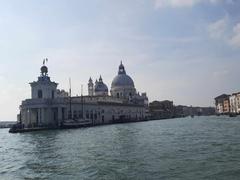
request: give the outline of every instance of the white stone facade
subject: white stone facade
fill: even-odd
[[[224,110],[223,112],[223,104],[219,103],[220,104],[217,104],[216,108],[216,112],[219,114],[223,114]]]
[[[47,99],[54,98],[56,95],[57,86],[58,84],[54,82],[51,82],[49,77],[46,77],[42,76],[40,77],[39,77],[37,82],[34,82],[30,83],[31,87],[32,95],[32,99]]]
[[[112,97],[93,97],[85,96],[83,97],[72,97],[71,102],[71,113],[70,110],[70,106],[69,104],[70,98],[41,99],[29,99],[22,102],[21,109],[21,116],[22,122],[26,127],[51,126],[59,126],[65,120],[72,118],[77,120],[80,119],[90,119],[93,124],[98,124],[113,123],[119,120],[142,120],[146,117],[145,111],[145,107],[141,105],[132,104],[121,101]]]
[[[67,92],[57,89],[58,84],[51,81],[47,73],[48,71],[47,67],[43,66],[41,69],[41,74],[37,81],[30,83],[32,90],[32,97],[22,102],[20,109],[19,121],[23,124],[24,127],[58,127],[67,120],[72,119],[76,121],[86,119],[90,120],[93,125],[113,123],[120,121],[122,122],[131,120],[132,121],[137,121],[144,120],[146,116],[146,107],[145,105],[147,98],[146,94],[140,95],[135,93],[135,87],[132,93],[133,97],[139,97],[133,100],[122,97],[112,96],[108,96],[108,88],[103,82],[101,76],[96,87],[94,87],[92,81],[89,80],[89,96],[83,96],[69,97]],[[128,92],[128,88],[121,87],[124,92]]]
[[[237,113],[237,95],[236,94],[232,94],[229,98],[230,102],[230,112],[233,113]]]
[[[236,93],[233,93],[230,97],[229,95],[230,109],[230,113],[239,114],[240,114],[240,92]],[[222,104],[220,103],[218,103],[216,109],[217,107],[217,112],[221,114],[222,113],[224,113],[224,108]]]
[[[236,94],[236,110],[239,115],[240,112],[240,92]]]

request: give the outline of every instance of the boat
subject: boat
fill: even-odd
[[[236,117],[238,115],[235,113],[231,113],[230,112],[229,117]]]
[[[61,128],[75,128],[84,127],[88,127],[93,125],[93,121],[89,119],[70,119],[66,120],[62,123]]]
[[[86,118],[82,118],[78,119],[74,117],[73,117],[72,113],[70,113],[70,114],[69,118],[63,121],[61,125],[61,128],[74,128],[85,127],[92,126],[93,124],[93,120]],[[70,85],[69,94],[69,106],[70,112],[73,112],[72,111],[72,104],[71,87],[71,79],[69,79],[69,87]],[[81,99],[82,113],[84,108],[83,94],[82,91],[83,93],[83,88],[81,85]]]

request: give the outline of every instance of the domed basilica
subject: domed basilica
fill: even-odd
[[[41,69],[41,73],[37,80],[30,83],[31,87],[31,98],[24,100],[20,106],[20,113],[18,116],[18,121],[22,128],[46,128],[77,127],[82,126],[115,123],[119,122],[140,121],[146,119],[146,111],[148,104],[148,99],[146,93],[139,94],[136,90],[134,83],[131,77],[127,74],[124,66],[121,61],[119,66],[117,75],[113,79],[111,86],[110,93],[107,85],[104,82],[101,76],[94,82],[90,77],[88,84],[88,95],[74,96],[71,95],[71,87],[69,93],[64,90],[60,90],[57,88],[58,84],[51,80],[50,76],[48,74],[48,69],[46,65],[47,59],[44,59]]]
[[[136,90],[134,84],[134,83],[131,77],[127,75],[123,63],[122,65],[122,61],[119,67],[118,74],[113,80],[111,86],[111,95],[114,97],[127,99],[131,99],[132,97],[136,95]]]
[[[143,103],[147,104],[148,103],[148,99],[146,95],[146,93],[142,93],[142,95],[136,92],[136,89],[134,85],[134,81],[132,79],[129,75],[127,75],[125,68],[122,62],[122,60],[119,66],[118,73],[114,78],[111,84],[110,96],[114,98],[123,99],[134,102]],[[108,88],[106,84],[103,81],[101,75],[98,81],[97,79],[94,86],[93,81],[91,77],[90,77],[88,85],[88,95],[91,96],[109,96]]]

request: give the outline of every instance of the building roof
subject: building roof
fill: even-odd
[[[215,100],[227,98],[229,98],[230,95],[224,94],[221,95],[216,97]]]

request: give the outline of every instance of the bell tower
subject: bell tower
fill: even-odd
[[[90,78],[88,84],[88,94],[89,96],[93,96],[94,92],[93,94],[94,89],[94,85],[92,80],[90,76]]]

